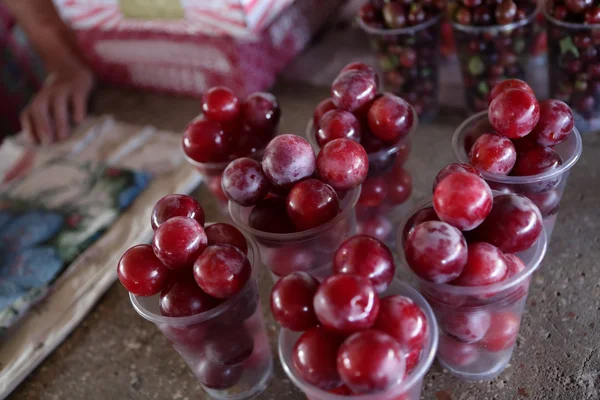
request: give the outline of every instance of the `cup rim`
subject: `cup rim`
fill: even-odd
[[[251,227],[239,217],[239,211],[248,207],[241,206],[229,200],[228,204],[229,214],[235,226],[254,238],[260,239],[261,241],[282,242],[300,242],[311,239],[334,226],[342,220],[347,218],[354,210],[356,204],[360,196],[361,185],[345,193],[349,196],[347,205],[331,220],[317,227],[298,232],[288,233],[273,233],[261,231]]]
[[[409,103],[411,111],[413,115],[413,125],[409,132],[405,136],[395,143],[391,144],[387,147],[375,152],[367,153],[368,158],[370,162],[376,160],[386,157],[399,151],[400,147],[408,143],[412,140],[419,125],[419,118],[413,106]],[[321,148],[316,138],[316,133],[313,128],[314,126],[314,121],[311,116],[308,121],[305,131],[305,136],[317,154],[320,152]],[[390,92],[384,92],[388,93],[394,94]]]
[[[259,250],[255,241],[249,235],[244,235],[248,244],[248,259],[252,267],[252,271],[250,277],[242,289],[235,295],[217,306],[205,312],[189,316],[181,317],[169,317],[158,314],[148,310],[139,302],[139,296],[129,293],[130,300],[135,310],[145,319],[156,324],[162,324],[180,326],[186,326],[201,323],[219,316],[231,308],[231,306],[239,301],[251,288],[257,280],[261,263]],[[207,222],[204,227],[214,224],[219,222]]]
[[[221,169],[219,170],[224,170],[231,161],[216,162],[212,163],[202,163],[195,160],[188,156],[182,148],[182,152],[186,161],[192,165],[197,168],[209,169],[213,170]]]
[[[444,13],[440,12],[439,14],[428,20],[418,25],[397,29],[386,29],[374,28],[367,25],[360,16],[357,16],[356,19],[361,29],[370,34],[375,35],[394,35],[413,34],[414,32],[422,30],[430,27],[440,22],[442,17]]]
[[[458,286],[445,283],[441,284],[428,281],[417,275],[409,266],[405,256],[403,241],[403,234],[405,226],[414,214],[427,206],[432,206],[433,195],[416,204],[403,218],[399,226],[396,238],[396,247],[400,261],[404,268],[422,285],[439,289],[445,293],[448,293],[467,296],[475,296],[501,292],[519,285],[529,278],[541,263],[547,251],[548,243],[547,232],[543,226],[540,235],[534,244],[535,250],[531,260],[526,264],[526,268],[516,275],[506,280],[489,285],[481,286]],[[494,197],[505,194],[494,190]]]
[[[550,3],[546,2],[542,8],[541,6],[541,10],[545,18],[553,24],[559,26],[575,30],[583,30],[600,29],[600,24],[587,24],[568,22],[558,20],[551,15],[548,9]]]
[[[575,143],[575,150],[568,159],[564,161],[562,165],[555,169],[546,171],[540,174],[527,176],[514,176],[494,174],[484,171],[478,169],[485,180],[506,184],[529,184],[550,179],[561,175],[570,170],[580,158],[582,151],[582,141],[581,136],[576,126],[574,126],[570,136],[573,136]],[[461,163],[470,164],[468,157],[461,149],[463,145],[459,141],[466,128],[483,117],[487,117],[488,111],[485,110],[471,116],[461,123],[455,131],[452,138],[452,146],[456,159]]]
[[[439,334],[437,321],[434,312],[430,305],[420,292],[399,278],[395,277],[391,284],[401,288],[405,293],[401,295],[408,297],[413,300],[418,299],[420,300],[419,304],[425,315],[430,328],[429,332],[428,351],[421,359],[413,371],[409,379],[401,381],[388,389],[393,391],[394,395],[399,395],[407,392],[420,382],[431,367],[436,356],[439,339]],[[292,367],[285,360],[282,343],[285,336],[297,333],[281,327],[278,339],[278,354],[282,367],[286,374],[295,385],[306,394],[308,390],[314,395],[319,395],[327,398],[330,400],[374,400],[381,398],[382,393],[350,395],[352,396],[332,394],[306,382],[294,372]]]
[[[492,31],[503,32],[510,31],[514,29],[522,27],[532,22],[540,10],[539,1],[535,8],[527,17],[522,20],[505,24],[498,25],[480,26],[463,25],[458,23],[451,19],[450,23],[454,29],[464,32],[469,33],[479,33]]]

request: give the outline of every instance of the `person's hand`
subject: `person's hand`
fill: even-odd
[[[95,81],[93,73],[85,66],[77,62],[73,62],[56,70],[49,75],[40,91],[36,94],[21,114],[21,124],[29,139],[36,144],[47,144],[63,140],[69,137],[71,132],[71,121],[75,124],[82,122],[87,113],[87,102]]]

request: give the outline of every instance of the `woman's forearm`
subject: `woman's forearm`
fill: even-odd
[[[65,63],[84,62],[77,47],[76,41],[72,32],[61,19],[51,0],[1,0],[21,26],[27,35],[29,39],[44,61],[49,71],[55,71],[61,68]]]

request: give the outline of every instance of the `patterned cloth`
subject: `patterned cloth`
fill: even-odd
[[[51,284],[77,256],[92,244],[103,233],[149,184],[151,174],[113,167],[96,162],[65,157],[44,159],[41,155],[24,150],[14,169],[4,176],[4,184],[0,184],[0,334],[26,312],[28,308],[46,294]],[[6,148],[0,148],[0,155],[10,152],[14,154],[16,146],[6,141]]]

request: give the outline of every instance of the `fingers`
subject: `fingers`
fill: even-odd
[[[87,114],[87,100],[89,92],[89,89],[83,88],[77,88],[72,94],[71,98],[73,114],[73,119],[76,124],[81,123]]]
[[[41,91],[34,99],[28,107],[28,111],[33,131],[34,131],[36,136],[42,144],[47,144],[52,143],[55,139],[53,126],[51,122],[49,110],[50,105],[48,97],[45,91]]]
[[[20,120],[22,129],[25,133],[27,140],[33,144],[37,145],[40,144],[40,140],[35,130],[31,121],[31,117],[30,115],[29,108],[27,108],[21,113]]]
[[[69,125],[68,108],[68,94],[66,90],[58,90],[53,96],[51,103],[52,111],[55,124],[55,129],[56,135],[58,140],[63,140],[68,138],[70,129]]]

